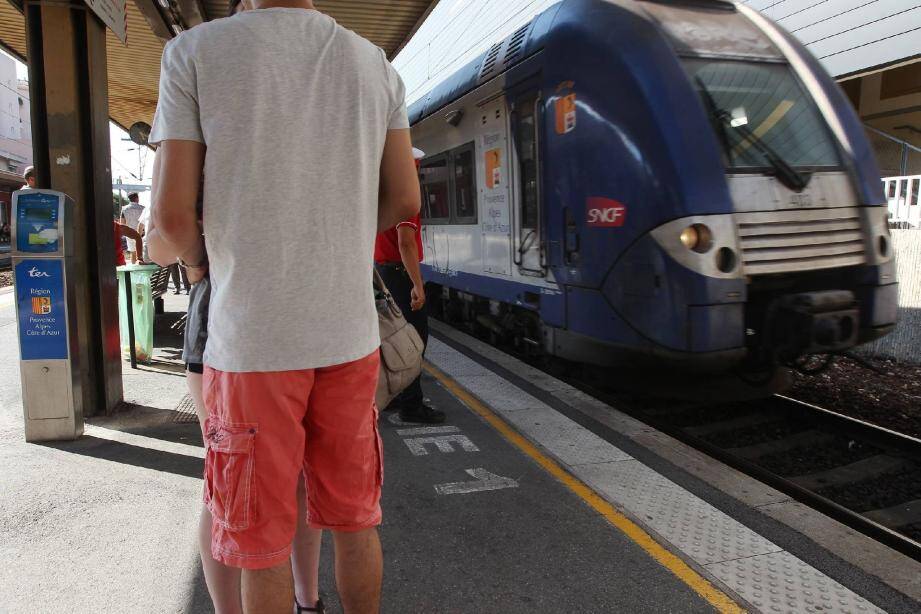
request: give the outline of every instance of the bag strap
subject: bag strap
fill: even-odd
[[[373,270],[373,282],[375,287],[389,298],[393,297],[389,291],[389,290],[379,272],[376,267],[377,266],[372,266]]]

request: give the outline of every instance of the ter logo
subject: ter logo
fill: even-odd
[[[46,272],[38,271],[36,267],[32,267],[28,272],[29,278],[51,278],[50,274]]]
[[[590,227],[622,227],[625,222],[627,210],[626,206],[619,202],[611,199],[596,197],[592,197],[587,200],[587,225]]]

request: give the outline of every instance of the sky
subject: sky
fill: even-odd
[[[493,44],[509,35],[536,15],[560,0],[442,0],[413,38],[394,60],[393,65],[400,73],[406,86],[408,105],[422,97],[436,85],[482,53]]]

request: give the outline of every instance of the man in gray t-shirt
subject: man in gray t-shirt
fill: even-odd
[[[154,171],[152,224],[188,269],[193,283],[209,270],[213,290],[209,314],[209,337],[205,352],[204,399],[207,408],[205,498],[213,519],[210,551],[202,555],[242,569],[244,610],[289,611],[294,603],[288,558],[297,515],[296,484],[302,469],[306,478],[310,527],[332,530],[336,546],[338,584],[346,612],[372,612],[378,609],[382,561],[376,526],[380,523],[381,449],[373,403],[379,360],[377,322],[372,289],[372,256],[375,234],[418,212],[421,200],[412,155],[402,82],[381,50],[314,9],[311,1],[254,0],[255,10],[193,27],[166,45],[163,55],[158,107],[149,141],[160,145]],[[204,172],[204,242],[194,206]]]

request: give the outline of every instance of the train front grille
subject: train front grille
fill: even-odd
[[[859,212],[856,207],[825,209],[808,209],[784,211],[736,213],[735,217],[741,246],[743,270],[746,275],[773,274],[860,265],[866,262],[865,246]]]

